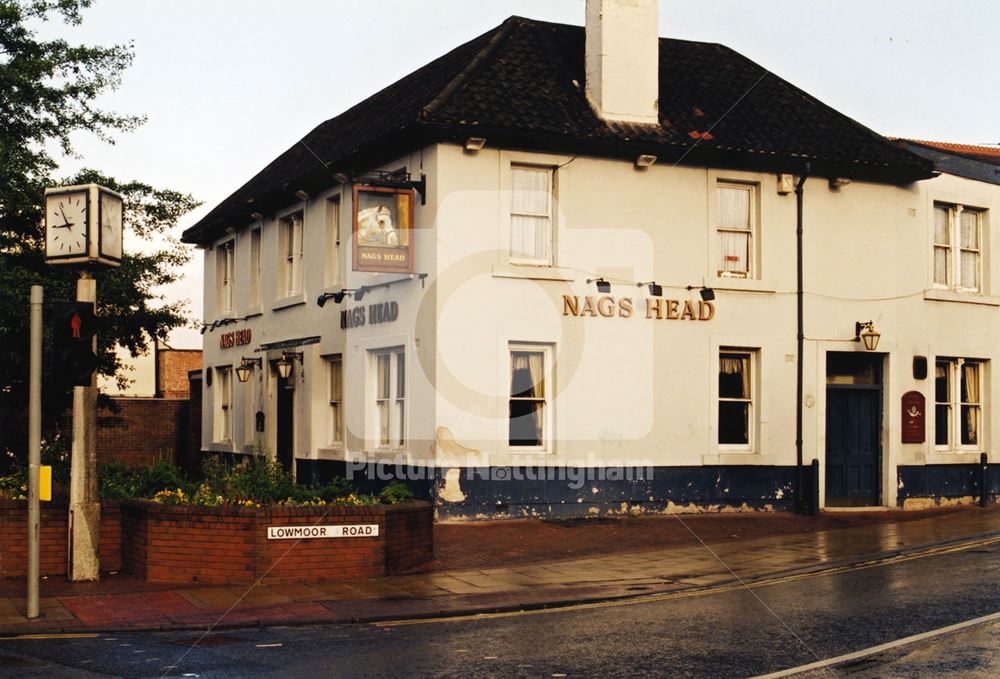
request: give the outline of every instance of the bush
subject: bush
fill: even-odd
[[[378,499],[383,503],[388,504],[393,504],[407,502],[413,500],[414,496],[412,492],[406,484],[397,480],[388,484],[382,489],[378,495]]]

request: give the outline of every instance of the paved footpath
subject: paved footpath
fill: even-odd
[[[35,633],[187,628],[198,629],[263,625],[379,621],[538,608],[745,584],[949,548],[974,542],[1000,541],[1000,505],[988,508],[966,507],[920,512],[825,513],[821,518],[782,514],[678,515],[620,519],[590,519],[570,521],[512,521],[466,524],[437,524],[435,561],[410,574],[360,581],[258,586],[156,585],[115,574],[94,583],[69,583],[58,577],[42,581],[41,619],[25,619],[24,579],[0,581],[0,636]]]

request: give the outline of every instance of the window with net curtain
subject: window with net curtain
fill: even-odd
[[[958,447],[980,449],[980,431],[982,419],[982,362],[963,359],[948,359],[936,361],[935,380],[935,445],[941,449],[954,449]],[[957,432],[957,447],[953,432]]]
[[[933,282],[935,286],[954,289],[966,292],[981,292],[981,247],[983,211],[959,205],[934,204],[934,242],[933,246],[934,262]]]
[[[756,276],[754,262],[755,258],[754,209],[754,187],[750,185],[727,183],[719,183],[716,190],[717,204],[716,220],[719,259],[716,273],[722,277],[735,277],[748,278]]]
[[[512,169],[512,188],[510,257],[512,261],[517,262],[544,265],[552,264],[552,169],[546,168],[514,165]]]
[[[513,447],[544,447],[546,438],[545,425],[545,416],[546,398],[544,373],[545,367],[545,351],[511,350],[511,363],[509,411],[509,445]]]
[[[375,353],[376,383],[375,387],[376,397],[375,401],[378,431],[378,446],[382,448],[402,448],[405,442],[405,353],[400,349]]]
[[[232,370],[230,366],[216,368],[216,379],[215,392],[216,404],[215,441],[222,442],[230,442],[232,438]]]
[[[282,237],[284,241],[284,258],[283,262],[284,276],[284,296],[291,296],[302,292],[302,271],[301,264],[303,249],[303,214],[299,212],[281,220],[282,230]]]
[[[329,442],[333,444],[339,444],[343,442],[343,393],[342,370],[342,359],[339,354],[328,358],[329,381],[328,386],[330,414],[330,427]]]
[[[753,408],[752,377],[753,354],[749,352],[739,352],[728,351],[720,353],[718,383],[719,402],[718,413],[718,443],[722,445],[743,446],[749,448],[751,444]]]
[[[217,270],[219,295],[219,302],[218,309],[220,313],[226,313],[233,310],[233,302],[235,250],[235,243],[232,239],[218,246]]]

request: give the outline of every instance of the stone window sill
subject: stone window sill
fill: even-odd
[[[959,292],[942,289],[932,288],[924,291],[924,299],[935,301],[964,303],[985,305],[992,306],[1000,306],[1000,297],[991,296],[968,292]]]
[[[556,267],[512,264],[493,265],[492,274],[494,278],[507,278],[541,280],[572,281],[576,278],[573,271]]]

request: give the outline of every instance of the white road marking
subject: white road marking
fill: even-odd
[[[915,643],[966,628],[994,621],[1000,620],[1000,611],[992,614],[929,631],[851,653],[772,673],[755,677],[752,679],[772,679],[789,676],[808,671],[828,667],[850,661],[859,659],[885,651]]]
[[[281,643],[269,643],[267,644],[256,644],[257,649],[258,648],[272,648],[281,647],[284,645]]]

